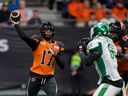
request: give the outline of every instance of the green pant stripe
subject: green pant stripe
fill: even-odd
[[[108,84],[105,84],[101,90],[100,91],[98,95],[99,96],[104,96],[105,93],[109,86]]]

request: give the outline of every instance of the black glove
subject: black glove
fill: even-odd
[[[88,38],[84,38],[78,42],[77,47],[78,45],[78,50],[81,51],[86,51],[86,47],[87,45],[90,41],[90,39]]]
[[[81,51],[85,48],[82,46],[84,46],[82,42],[80,40],[77,45],[79,52],[81,49]]]
[[[86,45],[91,41],[90,38],[83,38],[81,41]]]

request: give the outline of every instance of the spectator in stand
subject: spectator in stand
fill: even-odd
[[[107,2],[108,1],[110,0],[96,0],[99,2],[103,5],[105,5]]]
[[[122,1],[126,9],[128,9],[128,0],[124,0]]]
[[[112,13],[116,16],[122,21],[124,21],[126,17],[127,11],[122,2],[120,1],[118,2],[116,7],[112,8]]]
[[[91,12],[89,18],[90,16],[90,20],[88,21],[88,25],[90,28],[97,24],[98,22],[96,19],[96,17],[94,13],[95,12]]]
[[[78,0],[71,0],[71,1],[68,5],[68,12],[70,16],[72,19],[76,19],[78,22],[82,21],[82,13],[84,9],[83,3]]]
[[[116,6],[116,1],[114,0],[107,0],[106,7],[107,8],[111,9]]]
[[[91,5],[92,9],[98,2],[98,0],[90,0]]]
[[[9,22],[10,10],[9,12],[8,6],[8,2],[4,2],[6,3],[3,3],[2,8],[0,11],[0,25],[5,27],[8,26]]]
[[[104,18],[100,20],[102,21],[100,22],[103,22],[109,24],[112,22],[116,21],[115,20],[112,14],[110,9],[106,9],[106,13]]]
[[[32,18],[28,21],[28,25],[30,25],[37,26],[42,24],[42,20],[41,19],[39,10],[35,9],[34,11],[33,9],[33,14]]]
[[[62,11],[62,9],[64,5],[63,5],[65,0],[56,0],[56,6],[57,4],[56,8],[57,6],[57,11]]]
[[[54,7],[55,0],[48,0],[48,7],[51,11]]]
[[[26,2],[23,0],[21,1],[20,2],[20,9],[19,10],[21,14],[21,18],[20,23],[22,26],[26,26],[28,22],[32,17],[32,10],[28,9],[26,5]]]
[[[63,3],[62,13],[61,11],[62,18],[66,18],[64,19],[69,18],[68,10],[67,5],[68,7],[69,0],[65,0]]]
[[[94,12],[96,16],[96,19],[99,21],[103,18],[105,17],[105,8],[100,4],[102,3],[97,2],[94,8]]]
[[[90,1],[88,0],[84,0],[84,9],[82,13],[83,13],[83,20],[86,24],[88,22],[90,18],[90,14],[92,10],[90,7]]]
[[[19,8],[19,0],[9,0],[9,2],[8,7],[10,12],[14,10],[20,9]]]

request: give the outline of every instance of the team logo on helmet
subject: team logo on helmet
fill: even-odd
[[[90,35],[92,39],[98,36],[110,36],[110,31],[111,33],[109,25],[105,23],[99,22],[101,23],[99,23],[93,27],[92,27],[90,31]]]

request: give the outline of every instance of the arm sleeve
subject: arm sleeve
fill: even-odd
[[[15,26],[14,26],[17,32],[21,39],[25,41],[32,49],[34,51],[37,47],[39,43],[35,40],[27,36],[24,32],[17,23]]]
[[[97,41],[94,41],[90,42],[87,46],[87,52],[89,53],[85,54],[84,51],[80,51],[80,56],[82,60],[83,64],[84,62],[86,66],[88,66],[92,65],[94,61],[95,61],[100,57],[98,56],[102,55],[102,47],[101,43],[100,43]]]
[[[96,53],[92,52],[91,53],[87,55],[86,56],[82,50],[80,53],[80,56],[83,63],[87,66],[88,66],[92,65],[95,60],[97,60],[100,55],[98,52],[94,52]]]
[[[64,69],[65,67],[63,61],[62,63],[62,58],[64,54],[64,52],[62,52],[56,56],[55,57],[56,62],[59,67],[59,68]]]
[[[59,53],[63,51],[64,51],[65,48],[63,43],[62,42],[58,42],[59,48],[60,46]]]
[[[64,44],[62,42],[58,42],[59,47],[60,47],[58,55],[56,56],[55,57],[56,62],[58,66],[62,69],[66,68],[65,67],[64,65],[65,65],[62,60],[64,53]]]

